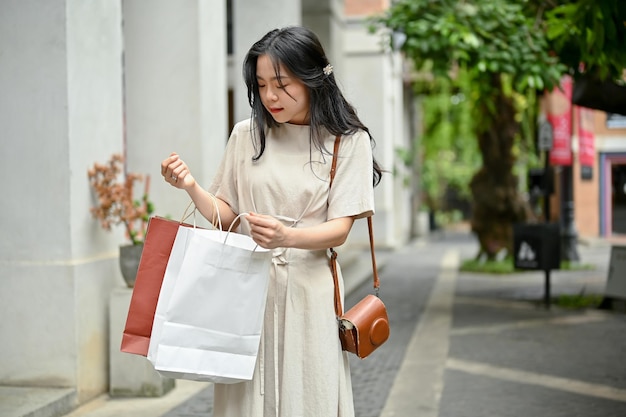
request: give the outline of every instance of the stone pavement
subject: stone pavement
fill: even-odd
[[[495,276],[454,272],[455,254],[448,251],[449,258],[444,257],[438,280],[406,352],[404,361],[380,416],[460,417],[507,416],[626,416],[626,316],[622,313],[566,310],[553,307],[548,311],[543,303],[544,272],[527,272],[504,276]],[[552,271],[552,295],[603,294],[609,262],[610,246],[579,246],[582,262],[597,265],[593,271]],[[458,252],[463,260],[475,252],[465,252],[463,247]]]
[[[392,329],[389,341],[364,361],[351,357],[353,383],[357,417],[488,417],[547,416],[626,417],[626,314],[599,310],[568,310],[553,306],[548,311],[543,303],[544,277],[542,272],[524,272],[503,276],[458,272],[458,264],[476,254],[477,245],[467,231],[448,231],[436,234],[389,253],[379,251],[378,258],[383,259],[381,296],[388,307]],[[211,385],[179,380],[173,391],[159,399],[113,399],[103,396],[71,413],[66,417],[207,417],[211,415],[212,392]],[[552,271],[552,295],[571,294],[603,294],[609,263],[610,244],[600,241],[592,244],[578,245],[582,263],[596,265],[594,270]],[[349,307],[371,290],[368,280],[349,293],[346,303]],[[368,255],[364,254],[360,264],[368,265]]]

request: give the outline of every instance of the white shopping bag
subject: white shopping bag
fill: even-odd
[[[223,383],[234,383],[252,379],[258,352],[269,279],[271,252],[256,245],[250,237],[234,233],[180,227],[170,256],[157,306],[148,356],[157,371],[165,376],[176,378]]]
[[[159,294],[153,322],[147,359],[155,366],[158,346],[158,342],[160,339],[161,332],[166,316],[169,301],[172,295],[189,240],[191,236],[190,230],[187,230],[183,227],[179,227],[172,247]],[[204,230],[209,234],[218,234],[218,240],[221,236],[221,232],[214,230]],[[195,232],[199,232],[199,228],[194,230]]]

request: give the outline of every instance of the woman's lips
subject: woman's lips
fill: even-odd
[[[272,114],[274,114],[278,113],[284,109],[281,108],[271,108],[269,109]]]

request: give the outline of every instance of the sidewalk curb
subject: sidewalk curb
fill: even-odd
[[[452,250],[446,252],[441,262],[436,283],[429,297],[424,313],[414,329],[399,372],[396,376],[380,417],[410,416],[418,409],[421,417],[437,417],[439,413],[439,402],[441,398],[444,385],[443,379],[449,348],[449,334],[451,329],[452,313],[455,296],[455,288],[460,259],[458,251]],[[416,379],[414,375],[419,375],[421,379]]]

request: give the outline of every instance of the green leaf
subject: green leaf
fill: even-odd
[[[477,36],[472,33],[465,33],[463,36],[463,42],[473,47],[478,47],[482,44],[481,43]]]

